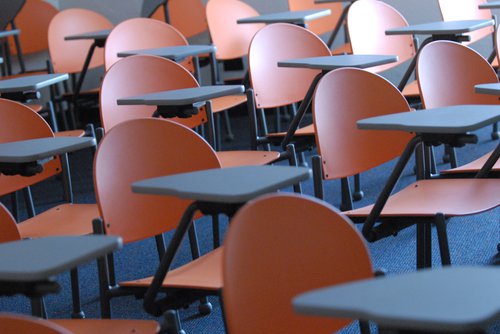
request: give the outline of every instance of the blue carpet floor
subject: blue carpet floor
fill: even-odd
[[[497,258],[496,246],[500,239],[500,207],[492,211],[474,216],[452,219],[448,225],[449,240],[453,265],[492,265]],[[383,268],[391,275],[415,270],[415,228],[408,228],[397,235],[368,245],[372,256],[374,268]],[[148,240],[128,245],[116,253],[117,274],[120,279],[136,278],[145,275],[153,274],[158,263],[154,241]],[[90,152],[84,151],[70,155],[76,203],[90,203],[95,201],[91,174],[92,164]],[[192,334],[211,333],[215,334],[224,333],[219,304],[217,298],[211,298],[213,305],[213,313],[203,317],[199,316],[195,305],[181,311],[182,323],[186,332]],[[87,317],[99,317],[97,271],[95,263],[89,263],[80,269],[83,308]],[[65,318],[70,316],[71,304],[69,281],[69,273],[57,277],[62,286],[60,294],[48,296],[46,300],[49,316],[53,318],[60,317]],[[392,167],[393,162],[362,175],[362,185],[366,196],[363,200],[355,203],[355,207],[373,202]],[[59,191],[58,180],[50,180],[33,188],[37,209],[41,211],[60,202],[63,194]],[[114,298],[112,305],[113,317],[118,318],[151,318],[142,308],[142,301],[132,297]],[[461,162],[467,162],[491,150],[499,142],[490,140],[490,127],[477,133],[479,137],[479,143],[460,149],[459,156]],[[30,313],[29,301],[21,296],[0,298],[0,311]],[[212,242],[210,226],[207,219],[203,219],[196,223],[201,237],[201,248],[208,251]],[[327,182],[325,186],[325,199],[332,204],[338,207],[340,199],[340,182]],[[242,118],[236,118],[233,123],[237,137],[241,140],[224,145],[228,148],[241,147],[248,137]],[[399,185],[408,184],[414,180],[411,165],[405,172]],[[176,264],[181,264],[189,259],[188,246],[184,248],[177,257]],[[303,187],[305,194],[312,195],[312,182],[304,182]],[[354,325],[345,329],[342,333],[358,333],[358,327]],[[440,262],[437,247],[434,251],[434,265],[438,266]],[[8,197],[1,200],[9,206]],[[438,162],[441,154],[438,150]],[[308,152],[307,158],[314,152]],[[224,230],[228,225],[223,223]]]

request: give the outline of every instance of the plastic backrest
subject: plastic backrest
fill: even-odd
[[[214,151],[206,141],[192,130],[177,123],[165,119],[144,118],[124,122],[116,126],[105,135],[99,146],[94,163],[95,186],[98,204],[105,224],[107,234],[120,235],[126,243],[150,237],[172,229],[176,227],[189,202],[176,197],[152,195],[133,194],[130,186],[133,182],[148,178],[220,167],[220,163]]]
[[[18,240],[22,239],[21,238],[16,222],[14,218],[4,205],[0,202],[0,243]]]
[[[114,27],[110,21],[100,14],[90,10],[78,8],[71,8],[59,12],[52,20],[49,25],[48,36],[49,51],[53,67],[56,73],[79,73],[82,69],[87,54],[94,40],[74,40],[66,41],[64,38],[71,35],[108,29]],[[104,65],[103,49],[102,48],[96,48],[89,66],[89,69]]]
[[[154,56],[148,56],[138,55],[125,58],[113,65],[105,75],[101,85],[100,98],[100,111],[102,124],[106,132],[117,124],[127,120],[147,117],[151,117],[157,107],[142,105],[118,105],[116,101],[121,98],[135,96],[162,91],[177,89],[190,88],[199,86],[196,80],[184,67],[170,60]],[[206,122],[206,113],[200,112],[199,114],[189,118],[175,118],[176,121],[192,128]]]
[[[302,100],[315,76],[321,72],[317,70],[278,67],[277,62],[289,59],[332,55],[327,46],[318,36],[306,29],[295,25],[283,23],[277,23],[265,27],[258,31],[251,43],[249,51],[249,68],[251,83],[255,93],[256,107],[261,108],[269,108],[291,104]]]
[[[499,104],[497,96],[475,93],[474,86],[478,84],[487,83],[498,83],[498,78],[495,71],[487,61],[478,53],[472,49],[464,45],[458,43],[447,41],[436,41],[429,44],[422,49],[417,60],[417,64],[416,71],[421,93],[422,102],[425,108],[434,108],[452,105],[469,104]]]
[[[351,5],[347,17],[347,25],[352,48],[354,54],[370,54],[397,55],[399,58],[398,62],[370,68],[370,71],[377,73],[394,67],[412,58],[416,55],[414,42],[411,35],[386,35],[385,31],[389,29],[408,26],[406,19],[394,8],[382,1],[374,0],[358,0]]]
[[[111,32],[106,41],[105,50],[105,67],[107,71],[115,62],[122,59],[116,55],[118,52],[125,51],[147,49],[171,46],[188,45],[186,38],[176,29],[167,23],[152,19],[146,18],[134,18],[122,22],[115,27]],[[195,71],[190,57],[189,61],[182,63],[190,72]]]
[[[487,0],[438,0],[440,10],[443,21],[469,20],[484,19],[492,19],[492,12],[488,9],[479,9],[479,5],[487,2]],[[471,40],[465,43],[466,45],[477,41],[487,36],[491,36],[494,31],[494,26],[477,30],[466,34],[470,36]]]
[[[53,137],[54,135],[50,127],[42,117],[28,107],[20,103],[13,101],[4,99],[0,99],[0,143],[6,143],[16,141],[40,138],[49,137]],[[3,195],[22,189],[61,172],[61,167],[59,157],[44,164],[43,172],[30,177],[0,175],[0,194]]]
[[[304,329],[311,333],[332,333],[346,325],[350,320],[307,317],[297,315],[292,308],[292,299],[299,294],[310,290],[356,280],[373,277],[370,255],[362,237],[350,221],[329,204],[310,197],[282,193],[264,196],[250,202],[238,211],[233,219],[224,243],[224,255],[223,278],[224,282],[223,297],[225,313],[229,332],[238,334],[271,332],[280,333],[304,333]]]
[[[341,14],[343,10],[343,6],[342,2],[335,2],[319,4],[316,4],[314,0],[288,0],[288,6],[291,11],[295,11],[317,9],[331,9],[331,14],[325,17],[313,20],[307,23],[308,29],[319,35],[325,33],[330,32],[334,29],[338,22],[340,18]]]
[[[0,327],[3,334],[33,333],[42,334],[70,334],[73,333],[64,328],[47,320],[18,314],[14,314],[0,313]]]
[[[212,41],[217,48],[216,53],[217,59],[224,60],[240,58],[247,55],[251,40],[258,30],[265,26],[264,24],[237,24],[238,19],[260,15],[254,8],[242,1],[236,0],[211,0],[207,2],[206,13],[208,25]]]
[[[59,12],[56,8],[47,2],[42,0],[26,0],[25,4],[15,19],[15,24],[17,28],[21,30],[19,37],[23,54],[28,54],[48,50],[48,30],[50,22],[55,15]],[[9,39],[10,49],[13,54],[17,54],[17,50],[15,46],[14,40],[11,36]]]
[[[182,34],[188,38],[199,34],[207,30],[208,27],[205,12],[205,6],[201,0],[168,0],[168,10],[169,12],[170,24],[177,28]],[[152,18],[165,22],[165,14],[163,6],[159,6],[151,15]]]
[[[323,161],[323,171],[325,179],[334,179],[354,175],[370,169],[397,157],[401,154],[412,135],[406,132],[390,131],[359,130],[356,125],[357,121],[365,118],[411,110],[405,98],[392,83],[380,76],[365,70],[350,68],[346,68],[333,71],[325,75],[318,84],[313,100],[313,118],[316,129],[316,144]]]
[[[2,30],[6,30],[7,26],[16,16],[22,8],[24,5],[26,0],[9,0],[7,1],[3,1],[1,6],[0,17],[0,31]]]

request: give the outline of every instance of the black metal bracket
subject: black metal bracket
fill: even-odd
[[[205,106],[205,102],[197,102],[192,104],[186,105],[174,106],[170,105],[166,106],[158,106],[152,116],[158,118],[158,117],[169,118],[179,117],[180,118],[188,118],[198,114],[201,107]]]

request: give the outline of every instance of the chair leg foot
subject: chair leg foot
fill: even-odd
[[[164,313],[164,322],[162,326],[161,333],[170,334],[186,334],[184,330],[182,330],[181,326],[178,312],[175,310],[169,310]]]
[[[205,298],[204,299],[200,301],[200,305],[198,306],[198,310],[201,315],[207,315],[211,313],[213,308],[211,303]]]

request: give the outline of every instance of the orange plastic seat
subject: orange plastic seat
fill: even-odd
[[[121,51],[137,50],[170,46],[189,45],[188,41],[181,33],[181,32],[171,25],[157,20],[145,18],[134,18],[125,21],[117,25],[112,31],[107,39],[105,49],[105,66],[107,71],[117,61],[120,59],[116,54]],[[214,99],[212,109],[214,113],[222,112],[241,104],[246,101],[246,95],[233,95],[235,96]],[[195,70],[192,57],[189,57],[180,63],[191,73],[194,74]]]
[[[221,167],[221,163],[213,150],[205,140],[189,128],[169,120],[149,118],[141,118],[119,123],[107,133],[101,142],[96,154],[95,165],[95,188],[99,206],[103,219],[103,227],[106,234],[121,236],[125,244],[159,235],[176,228],[190,201],[171,196],[161,196],[137,194],[133,193],[130,186],[132,182],[146,178]],[[196,259],[168,274],[163,283],[163,288],[177,297],[172,297],[172,310],[179,308],[200,298],[190,299],[187,293],[183,299],[184,292],[195,290],[210,295],[217,295],[222,287],[220,250],[216,250],[199,257],[193,254]],[[101,281],[101,310],[104,317],[109,317],[111,313],[109,301],[112,297],[128,294],[142,296],[149,285],[149,277],[145,280],[141,278],[131,282],[121,283],[116,287],[111,288],[109,282]],[[100,273],[101,280],[106,280],[108,275]]]
[[[474,86],[478,84],[493,83],[499,82],[496,72],[488,62],[478,53],[471,48],[458,43],[447,41],[437,41],[427,45],[421,52],[418,58],[416,70],[422,96],[422,103],[425,108],[434,108],[454,105],[469,104],[499,104],[498,96],[475,93]],[[455,168],[442,172],[451,173],[477,172],[488,156],[484,156],[478,160],[460,168]],[[453,161],[452,167],[456,167],[457,163]],[[498,162],[494,169],[498,171]],[[453,85],[448,84],[453,81]]]
[[[206,11],[207,21],[211,39],[216,48],[216,58],[220,61],[224,61],[247,58],[249,46],[252,39],[256,32],[266,25],[264,24],[238,24],[236,20],[247,17],[258,16],[259,14],[254,8],[242,1],[236,0],[211,0],[207,2]]]
[[[317,3],[313,0],[288,0],[288,6],[291,11],[297,11],[315,9],[331,9],[331,15],[308,22],[307,28],[316,34],[321,35],[325,33],[333,33],[338,23],[342,24],[343,23],[338,21],[341,20],[344,9],[344,6],[342,2]],[[332,54],[348,54],[352,53],[350,42],[345,42],[336,47],[332,50]],[[332,37],[336,36],[330,36],[329,45],[331,48],[333,43]]]
[[[366,171],[398,157],[412,136],[410,133],[394,131],[370,131],[357,129],[356,121],[366,118],[411,110],[403,95],[390,82],[378,75],[362,70],[345,68],[333,71],[324,76],[318,85],[313,102],[313,117],[316,128],[316,139],[319,156],[314,157],[313,164],[317,195],[321,196],[321,179],[329,180],[342,178]],[[381,222],[374,226],[364,226],[363,233],[370,242],[394,234],[399,230],[415,224],[420,229],[426,229],[430,234],[430,224],[436,223],[442,264],[451,264],[446,231],[446,220],[452,217],[476,214],[499,206],[500,179],[491,179],[450,179],[420,180],[406,187],[389,198],[380,215]],[[372,207],[365,207],[344,212],[357,221],[364,222]],[[417,266],[431,266],[430,259],[417,256]],[[430,241],[425,246],[424,253],[430,254]]]
[[[224,281],[223,300],[228,332],[237,334],[273,332],[290,333],[303,333],[305,328],[312,333],[335,333],[351,321],[347,319],[332,319],[302,316],[293,312],[291,300],[297,295],[309,290],[373,277],[370,255],[361,235],[348,219],[327,203],[308,197],[282,193],[263,196],[248,203],[237,212],[232,221],[224,243],[224,258],[223,277]]]
[[[199,86],[195,78],[182,66],[172,61],[158,57],[148,56],[132,56],[117,62],[106,74],[102,83],[101,96],[101,118],[103,126],[106,132],[118,124],[126,120],[147,117],[151,117],[155,109],[151,106],[135,106],[117,105],[116,101],[120,98],[161,91],[195,87]],[[281,158],[280,152],[256,151],[229,151],[218,153],[224,167],[247,164],[266,164],[271,163]],[[174,120],[191,128],[201,125],[210,120],[210,116],[203,112],[190,118],[175,118]],[[128,79],[134,77],[133,81]]]
[[[121,58],[116,55],[120,52],[134,50],[149,49],[170,46],[189,45],[187,39],[174,27],[164,22],[152,19],[144,18],[133,18],[124,21],[113,28],[106,41],[104,57],[105,61],[105,67],[106,71]],[[191,58],[182,63],[192,74],[194,70],[192,60]]]
[[[447,0],[438,0],[439,8],[443,21],[470,20],[479,20],[484,19],[488,20],[494,18],[494,16],[490,9],[479,9],[479,5],[487,2],[487,0],[463,0],[459,1]],[[470,36],[470,41],[464,42],[464,45],[469,45],[487,37],[491,38],[493,49],[493,54],[494,56],[495,40],[494,34],[495,30],[495,26],[487,27],[465,34],[465,35]],[[498,59],[492,56],[490,59],[493,67],[498,67]]]
[[[0,326],[3,334],[33,333],[42,334],[83,334],[96,333],[121,334],[125,333],[148,334],[153,334],[158,333],[160,329],[157,322],[149,320],[113,320],[91,319],[80,320],[76,319],[46,320],[25,315],[5,313],[0,313]]]
[[[159,327],[158,323],[154,321],[138,320],[130,320],[74,319],[54,319],[50,321],[23,315],[19,315],[0,313],[0,327],[5,334],[16,333],[53,333],[44,331],[44,327],[56,329],[58,334],[67,333],[77,334],[102,333],[116,334],[131,333],[153,334],[159,332]],[[0,242],[7,242],[23,239],[14,219],[8,210],[0,202]],[[35,326],[29,328],[24,325]]]
[[[412,35],[386,35],[384,31],[394,28],[398,28],[408,26],[406,19],[393,7],[382,1],[374,0],[361,0],[353,3],[349,9],[347,17],[347,23],[353,54],[374,54],[397,55],[399,61],[388,64],[373,67],[368,70],[377,73],[396,67],[413,58],[416,54],[416,47]],[[415,83],[409,82],[402,91],[405,96],[409,98],[419,98],[418,88]]]
[[[249,113],[255,118],[251,123],[255,147],[269,142],[280,143],[283,136],[272,136],[268,133],[263,109],[278,108],[300,102],[305,96],[314,78],[320,71],[316,70],[292,68],[283,68],[277,66],[278,61],[296,58],[327,56],[331,55],[330,51],[324,42],[312,32],[298,26],[284,23],[280,23],[267,26],[258,31],[251,43],[249,51],[249,68],[252,90],[248,93],[253,94],[252,99],[254,103]],[[295,138],[308,137],[307,142],[315,132],[297,132]],[[262,122],[260,129],[256,128],[257,120],[257,109]]]
[[[25,0],[13,0],[6,2],[2,3],[2,10],[0,13],[0,31],[7,30],[9,25],[13,23],[15,18],[18,14],[24,5]],[[10,59],[11,54],[5,39],[4,38],[4,43],[0,44],[0,50],[2,53],[5,62],[1,65],[2,69],[2,73],[6,72],[8,75],[12,74],[12,68],[11,64]],[[24,63],[23,59],[20,54],[18,58],[22,70],[24,70]],[[18,36],[15,40],[19,41]]]
[[[40,0],[26,0],[24,5],[14,20],[16,28],[21,30],[21,34],[19,36],[22,52],[24,54],[30,54],[48,50],[48,29],[51,19],[59,12],[56,8],[48,2]],[[15,43],[14,38],[9,37],[9,43],[11,52],[14,54],[18,53]]]
[[[207,20],[205,14],[205,6],[201,0],[169,0],[168,3],[169,23],[178,29],[182,34],[188,38],[195,36],[202,33],[207,30]],[[142,13],[146,16],[165,22],[167,22],[165,18],[165,9],[163,5],[156,8],[152,13]]]
[[[48,51],[48,31],[50,22],[55,15],[59,12],[56,8],[46,1],[38,0],[25,0],[24,4],[19,12],[11,23],[9,27],[18,29],[22,32],[16,37],[9,36],[8,41],[11,54],[18,54],[20,58],[26,55]],[[33,70],[24,68],[24,62],[20,62],[21,69],[20,73],[4,77],[2,79],[13,78],[22,76],[49,73],[47,68]],[[43,106],[38,104],[27,105],[38,113],[44,111]],[[58,127],[55,119],[51,119],[52,128],[57,131]],[[18,50],[15,38],[19,41],[20,50]],[[78,136],[83,136],[86,132],[80,131]],[[74,135],[62,132],[60,135]],[[51,100],[54,100],[55,96],[51,96]],[[53,108],[50,104],[48,108]]]
[[[111,29],[113,26],[110,21],[103,16],[90,10],[78,8],[71,8],[60,12],[50,21],[48,42],[51,61],[55,73],[69,73],[74,74],[79,73],[82,69],[85,58],[93,40],[80,40],[68,41],[64,40],[65,36],[107,29]],[[89,66],[90,69],[104,65],[103,49],[96,48]]]
[[[100,14],[90,10],[79,8],[71,8],[58,12],[50,22],[48,33],[48,42],[52,71],[55,73],[68,73],[72,77],[71,84],[71,88],[66,86],[61,98],[67,100],[78,103],[73,95],[76,89],[77,78],[81,73],[87,55],[94,41],[90,39],[88,40],[64,40],[66,36],[102,30],[111,29],[113,26],[109,20]],[[96,47],[89,63],[88,70],[103,66],[104,62],[104,53],[102,48]],[[82,91],[81,88],[78,94],[78,98],[97,99],[96,91]],[[70,121],[68,122],[73,128],[77,126],[78,120],[78,113],[73,109],[70,110]],[[67,118],[63,112],[63,117]]]
[[[46,163],[42,172],[31,177],[0,175],[0,195],[8,194],[25,188],[57,175],[63,175],[65,190],[65,198],[68,203],[60,204],[17,224],[18,232],[21,238],[32,238],[59,235],[83,235],[93,233],[92,220],[100,215],[96,204],[72,204],[72,198],[69,174],[67,162],[67,157],[61,161],[60,157],[55,157],[50,161]],[[24,105],[10,100],[0,99],[0,124],[2,124],[0,134],[0,143],[55,136],[47,123],[40,116]],[[74,288],[79,286],[75,276],[73,284]],[[80,307],[75,304],[75,309]]]

